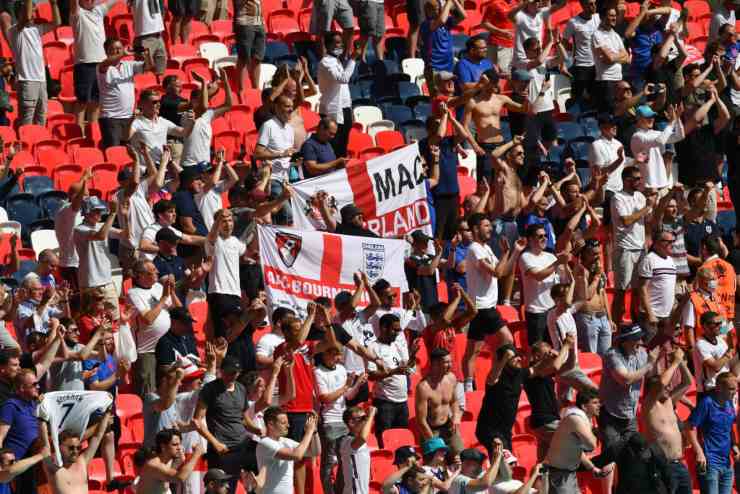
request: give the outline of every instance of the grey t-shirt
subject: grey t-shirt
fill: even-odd
[[[85,391],[85,386],[83,376],[83,366],[82,361],[76,360],[70,360],[53,364],[49,370],[51,382],[51,389],[55,391]],[[71,347],[68,347],[70,352],[79,352],[85,347],[78,343]]]
[[[641,392],[642,378],[628,386],[621,384],[614,378],[615,369],[623,368],[629,372],[634,372],[647,364],[648,355],[644,348],[638,348],[634,355],[625,355],[619,348],[610,348],[604,358],[604,371],[600,385],[600,398],[602,405],[608,413],[615,417],[630,420],[635,419],[637,407]]]
[[[235,388],[232,392],[228,392],[222,380],[218,379],[203,386],[200,392],[200,402],[207,405],[206,419],[209,431],[221,442],[228,447],[234,447],[243,441],[247,436],[247,430],[243,423],[244,412],[249,406],[245,387],[239,382],[235,382]]]

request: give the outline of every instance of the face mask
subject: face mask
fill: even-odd
[[[708,290],[711,291],[715,291],[717,288],[718,284],[716,280],[712,280],[708,281]]]
[[[331,51],[331,53],[332,55],[338,58],[339,57],[343,54],[343,49],[341,48],[336,48]]]

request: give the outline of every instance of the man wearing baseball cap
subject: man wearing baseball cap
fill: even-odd
[[[448,492],[451,494],[461,494],[486,490],[490,488],[496,480],[503,456],[503,443],[498,438],[493,441],[493,457],[490,465],[488,469],[484,471],[483,465],[487,455],[474,448],[469,448],[464,450],[460,453],[461,465],[460,472],[453,480],[450,488]]]
[[[226,474],[222,469],[213,468],[208,470],[204,477],[205,491],[206,494],[228,494],[229,482],[232,478],[232,476]]]
[[[631,139],[630,146],[633,156],[637,156],[641,153],[647,154],[647,160],[638,161],[643,180],[644,187],[659,190],[671,185],[662,154],[666,144],[679,142],[685,138],[684,131],[679,112],[674,105],[667,105],[665,114],[669,124],[661,131],[653,130],[656,114],[649,105],[640,105],[636,111],[637,121],[636,130]]]
[[[427,489],[431,488],[431,480],[423,468],[419,463],[419,456],[416,450],[413,446],[401,446],[395,450],[393,464],[399,468],[383,480],[382,492],[386,494],[396,494],[407,493],[412,494],[429,492]]]
[[[601,409],[598,422],[603,436],[603,448],[607,449],[620,442],[625,434],[630,431],[637,431],[637,407],[641,393],[644,376],[654,369],[661,347],[655,347],[648,353],[642,344],[643,332],[638,324],[629,324],[620,326],[614,346],[604,355],[603,374],[600,385]]]
[[[174,307],[169,310],[170,322],[170,328],[157,342],[155,349],[156,360],[160,370],[181,360],[188,359],[195,362],[199,361],[197,348],[193,332],[192,324],[194,320],[186,307]]]
[[[354,204],[348,204],[340,208],[341,222],[337,223],[330,212],[327,200],[319,203],[319,209],[328,231],[340,234],[377,238],[377,235],[363,226],[363,211]]]
[[[119,319],[118,298],[118,292],[112,280],[112,268],[109,257],[108,240],[109,234],[119,235],[121,231],[112,227],[116,214],[118,203],[112,200],[108,205],[95,196],[88,196],[83,200],[81,210],[83,217],[83,222],[75,227],[73,234],[73,241],[79,257],[78,281],[83,297],[83,304],[90,293],[99,289],[104,292],[106,302],[113,304],[113,318]],[[104,214],[109,214],[102,224],[100,222]]]

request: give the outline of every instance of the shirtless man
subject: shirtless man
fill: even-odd
[[[492,154],[492,164],[495,174],[493,193],[491,199],[490,218],[496,218],[492,221],[493,227],[493,233],[490,244],[496,256],[500,259],[503,253],[500,249],[500,241],[502,237],[507,239],[509,245],[514,245],[519,238],[517,217],[528,202],[521,179],[517,172],[525,165],[525,153],[523,145],[524,137],[515,135],[512,140],[494,150]],[[514,281],[514,271],[501,279],[504,306],[510,304]]]
[[[687,468],[683,460],[683,452],[682,435],[674,408],[690,386],[692,379],[692,375],[684,359],[684,352],[679,346],[671,355],[670,364],[661,375],[654,375],[646,380],[646,395],[642,406],[646,436],[649,442],[655,442],[662,450],[668,461],[672,479],[676,482],[673,494],[690,494],[692,490],[692,482]],[[670,391],[669,387],[678,368],[681,373],[681,380],[679,385]]]
[[[514,101],[506,95],[498,94],[498,85],[490,84],[482,87],[479,93],[472,98],[466,103],[463,121],[463,127],[470,128],[471,119],[474,123],[477,134],[477,145],[480,149],[475,149],[478,156],[477,167],[477,176],[479,180],[485,177],[490,181],[492,177],[491,153],[504,143],[505,139],[501,132],[500,116],[503,108],[520,112],[526,112],[525,106]],[[498,81],[498,76],[495,70],[491,69],[484,72],[484,76],[493,81]]]
[[[81,455],[81,441],[77,432],[63,431],[59,434],[59,446],[62,459],[62,466],[57,465],[51,456],[46,456],[42,463],[44,471],[49,481],[53,494],[79,494],[88,492],[88,476],[87,467],[94,457],[112,419],[112,414],[110,410],[105,413],[89,443],[88,447]],[[48,427],[45,422],[40,422],[40,429],[43,450],[48,450],[50,446]]]
[[[576,406],[567,408],[563,411],[561,420],[554,434],[544,462],[548,467],[549,477],[549,494],[555,494],[579,492],[576,471],[583,461],[585,466],[593,471],[598,469],[592,467],[591,462],[586,458],[585,453],[592,451],[597,447],[597,439],[592,429],[593,419],[599,415],[600,403],[598,392],[591,390],[583,390],[577,395]]]
[[[604,356],[612,344],[612,335],[616,330],[616,326],[612,318],[605,288],[607,280],[601,260],[601,247],[599,241],[594,239],[588,239],[579,254],[580,262],[576,267],[574,272],[575,282],[575,295],[576,299],[585,301],[575,316],[578,327],[578,346],[581,351],[595,353]]]
[[[434,436],[441,437],[456,456],[464,447],[459,431],[462,413],[455,391],[457,384],[457,380],[452,370],[452,358],[448,350],[441,348],[436,348],[431,352],[429,373],[417,386],[415,397],[416,419],[421,432],[422,442]]]
[[[171,494],[169,482],[182,482],[189,477],[198,461],[204,453],[204,448],[200,443],[196,445],[189,459],[185,460],[181,440],[181,433],[175,429],[164,429],[155,436],[155,449],[156,455],[145,463],[140,472],[140,479],[136,492],[143,494]],[[173,465],[176,460],[181,464],[177,469]]]

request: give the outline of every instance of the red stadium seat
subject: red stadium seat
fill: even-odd
[[[111,192],[116,190],[119,186],[117,178],[118,168],[114,163],[96,163],[91,166],[93,174],[92,179],[93,188],[100,190],[103,195],[106,196]]]
[[[133,161],[127,150],[126,146],[112,146],[105,149],[106,161],[116,164],[119,168],[129,164]]]
[[[61,70],[60,75],[61,92],[58,97],[61,102],[71,104],[78,100],[74,94],[74,87],[73,66],[66,66]]]
[[[39,165],[31,151],[23,150],[14,155],[10,165],[12,169],[27,169],[28,166],[35,165]]]
[[[233,33],[233,21],[226,19],[220,20],[214,20],[210,25],[211,33],[219,37],[222,43],[225,38]]]
[[[225,149],[225,156],[227,161],[231,161],[236,160],[241,150],[241,138],[239,132],[230,130],[223,131],[216,135],[214,135],[213,146],[215,150]]]
[[[376,145],[383,148],[386,153],[391,152],[391,150],[400,145],[401,146],[405,145],[405,142],[403,136],[399,131],[391,130],[387,130],[385,131],[381,131],[375,134],[375,139]]]
[[[416,438],[408,428],[393,428],[391,429],[384,430],[382,436],[385,450],[393,451],[399,447],[406,445],[413,445],[417,444]]]
[[[519,435],[515,435],[512,439],[512,453],[517,457],[519,466],[523,466],[529,470],[537,463],[537,440],[534,436],[527,434],[523,434]]]
[[[698,21],[704,19],[710,18],[712,14],[710,7],[708,3],[702,0],[688,0],[684,3],[684,7],[688,10],[688,15],[689,21]]]
[[[63,164],[55,167],[52,172],[52,177],[56,189],[65,191],[69,189],[69,186],[78,181],[83,171],[81,166],[69,163],[71,164]]]
[[[299,32],[302,30],[299,25],[294,12],[287,9],[282,9],[273,12],[268,16],[267,23],[269,32],[280,35],[278,37],[283,37],[287,34]]]
[[[0,137],[3,141],[6,148],[18,141],[17,135],[14,129],[10,126],[0,126]]]
[[[459,432],[464,444],[465,448],[470,448],[480,446],[480,444],[475,434],[475,430],[477,425],[477,421],[461,421]]]
[[[172,44],[169,48],[169,55],[171,59],[175,59],[181,64],[189,59],[198,57],[198,52],[196,47],[191,45],[177,44]]]
[[[95,164],[104,162],[105,158],[103,152],[97,148],[89,147],[79,147],[73,152],[74,162],[84,167],[89,167]]]
[[[50,173],[59,165],[72,163],[72,158],[64,151],[60,148],[47,147],[43,144],[36,152],[36,158],[39,164],[43,165]]]
[[[53,126],[51,130],[53,137],[62,141],[67,141],[74,138],[78,138],[83,137],[83,132],[79,125],[75,123],[64,122],[62,123],[58,123]]]
[[[349,157],[358,157],[361,151],[365,149],[372,148],[374,145],[373,138],[369,135],[363,132],[353,128],[350,131],[347,148]]]
[[[43,50],[44,56],[49,68],[49,71],[52,78],[59,80],[61,71],[67,63],[72,63],[70,56],[70,47],[63,42],[59,41],[52,41],[50,42],[44,43]]]
[[[362,150],[357,157],[361,160],[369,160],[381,156],[386,153],[383,148],[376,146],[373,147],[370,147]]]
[[[190,58],[182,63],[182,70],[186,73],[189,82],[197,83],[191,76],[191,72],[195,71],[207,81],[213,80],[211,69],[210,71],[210,62],[205,58],[197,56]]]
[[[18,133],[19,139],[31,147],[40,141],[53,139],[50,131],[43,126],[34,124],[27,124],[18,128]]]
[[[192,43],[192,39],[196,38],[202,35],[210,35],[211,31],[206,23],[201,21],[193,20],[191,23],[191,30],[190,34],[191,38],[191,45]]]

